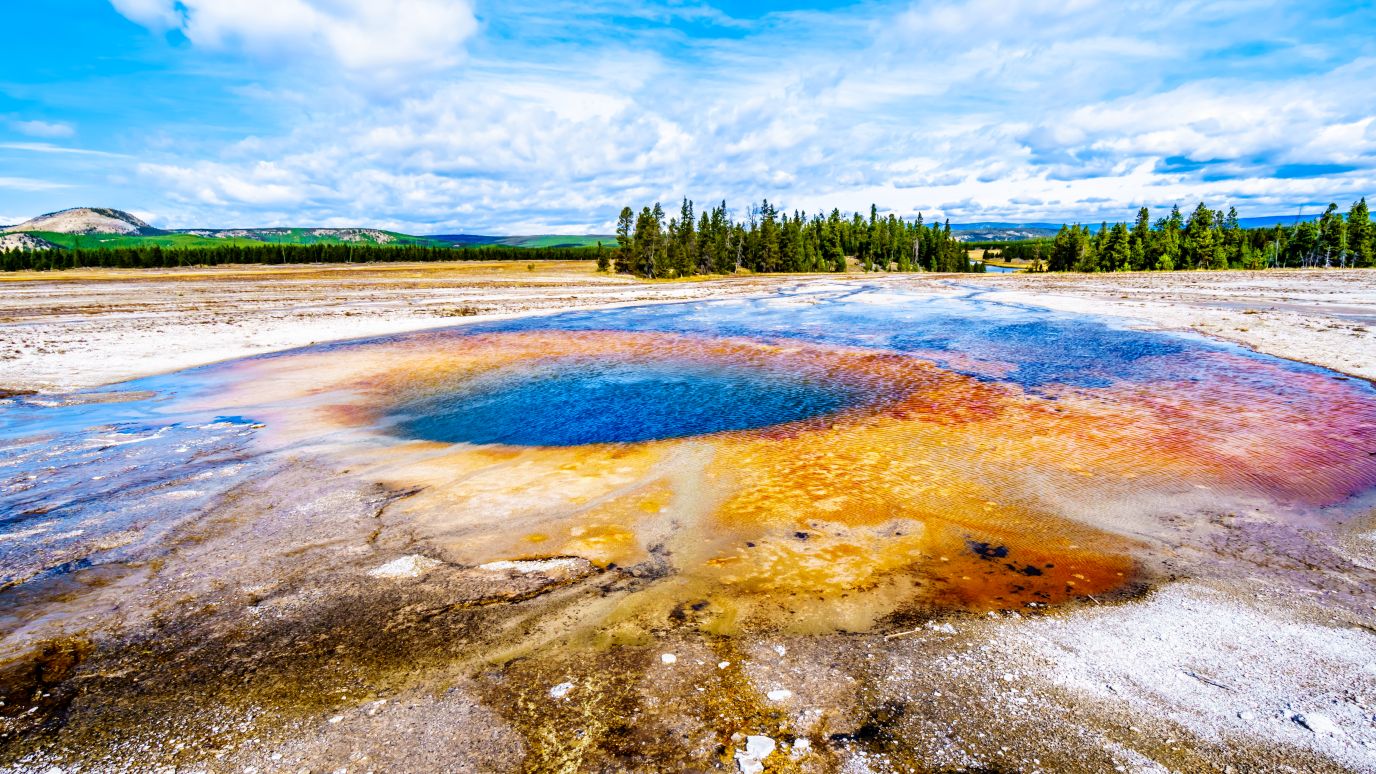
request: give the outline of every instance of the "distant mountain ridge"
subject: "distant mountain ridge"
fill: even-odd
[[[951,229],[958,240],[967,242],[992,241],[1016,241],[1034,239],[1053,238],[1062,227],[1062,223],[1042,222],[1019,223],[1007,222],[973,222],[960,224],[951,223]],[[1239,226],[1245,229],[1270,228],[1279,225],[1292,226],[1296,223],[1319,220],[1320,214],[1316,212],[1309,215],[1288,215],[1262,216],[1239,218]],[[1103,221],[1098,222],[1074,221],[1086,226],[1091,233],[1097,233]],[[1123,221],[1109,219],[1110,224]],[[1160,217],[1159,213],[1152,218]]]
[[[442,246],[431,239],[378,229],[366,228],[304,228],[269,227],[265,228],[199,229],[177,229],[167,233],[182,234],[210,239],[231,240],[247,240],[278,244],[328,244],[339,243],[381,245],[405,245]]]
[[[612,235],[519,235],[512,236],[467,234],[438,234],[425,237],[459,247],[490,246],[531,247],[594,247],[600,243],[609,247],[616,245],[616,237]]]

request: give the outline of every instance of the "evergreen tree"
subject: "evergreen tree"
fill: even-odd
[[[1354,266],[1363,268],[1376,266],[1376,236],[1367,203],[1364,197],[1352,204],[1347,217],[1347,249],[1352,252]]]
[[[1345,224],[1336,204],[1331,203],[1319,219],[1319,249],[1323,256],[1323,264],[1326,268],[1336,263],[1341,266],[1346,264],[1347,231]]]
[[[1129,268],[1134,271],[1142,271],[1152,267],[1148,264],[1149,256],[1149,248],[1151,236],[1150,215],[1147,207],[1141,207],[1132,231],[1130,241]]]
[[[1186,225],[1182,253],[1183,263],[1181,268],[1212,268],[1214,263],[1216,242],[1215,235],[1215,214],[1201,201]]]
[[[1069,271],[1074,267],[1076,258],[1074,250],[1073,236],[1069,226],[1062,225],[1056,236],[1052,246],[1048,264],[1048,271],[1059,272]]]
[[[1104,251],[1099,260],[1099,266],[1104,271],[1115,272],[1130,269],[1131,253],[1131,238],[1125,223],[1117,223],[1109,231],[1108,237],[1104,240]]]
[[[632,272],[634,268],[633,260],[629,257],[633,254],[632,245],[632,234],[634,214],[631,208],[627,206],[622,209],[619,216],[616,229],[616,238],[618,245],[618,258],[616,262],[617,270],[623,272]]]

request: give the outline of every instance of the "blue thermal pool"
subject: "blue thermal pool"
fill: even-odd
[[[852,388],[791,373],[724,364],[681,362],[600,362],[576,358],[550,360],[503,369],[468,380],[445,392],[402,404],[390,414],[397,432],[406,437],[440,442],[524,446],[574,446],[604,443],[630,443],[760,428],[823,416],[839,410],[862,397]]]

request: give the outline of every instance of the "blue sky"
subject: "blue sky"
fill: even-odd
[[[869,209],[969,220],[1126,220],[1138,205],[1234,204],[1245,215],[1279,214],[1376,193],[1376,16],[1370,2],[1152,2],[1145,0],[919,0],[915,2],[489,2],[478,0],[46,0],[6,4],[6,45],[0,49],[0,224],[71,206],[109,206],[133,211],[158,226],[371,225],[418,233],[607,232],[621,206],[689,197],[743,207],[764,197],[788,209]]]

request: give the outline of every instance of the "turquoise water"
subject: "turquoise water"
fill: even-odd
[[[765,427],[827,415],[861,399],[861,394],[845,385],[741,366],[676,362],[640,363],[628,362],[594,363],[584,359],[555,359],[532,366],[508,369],[465,382],[444,394],[400,406],[393,414],[397,430],[405,436],[433,441],[528,446],[573,446],[598,443],[628,443]]]

